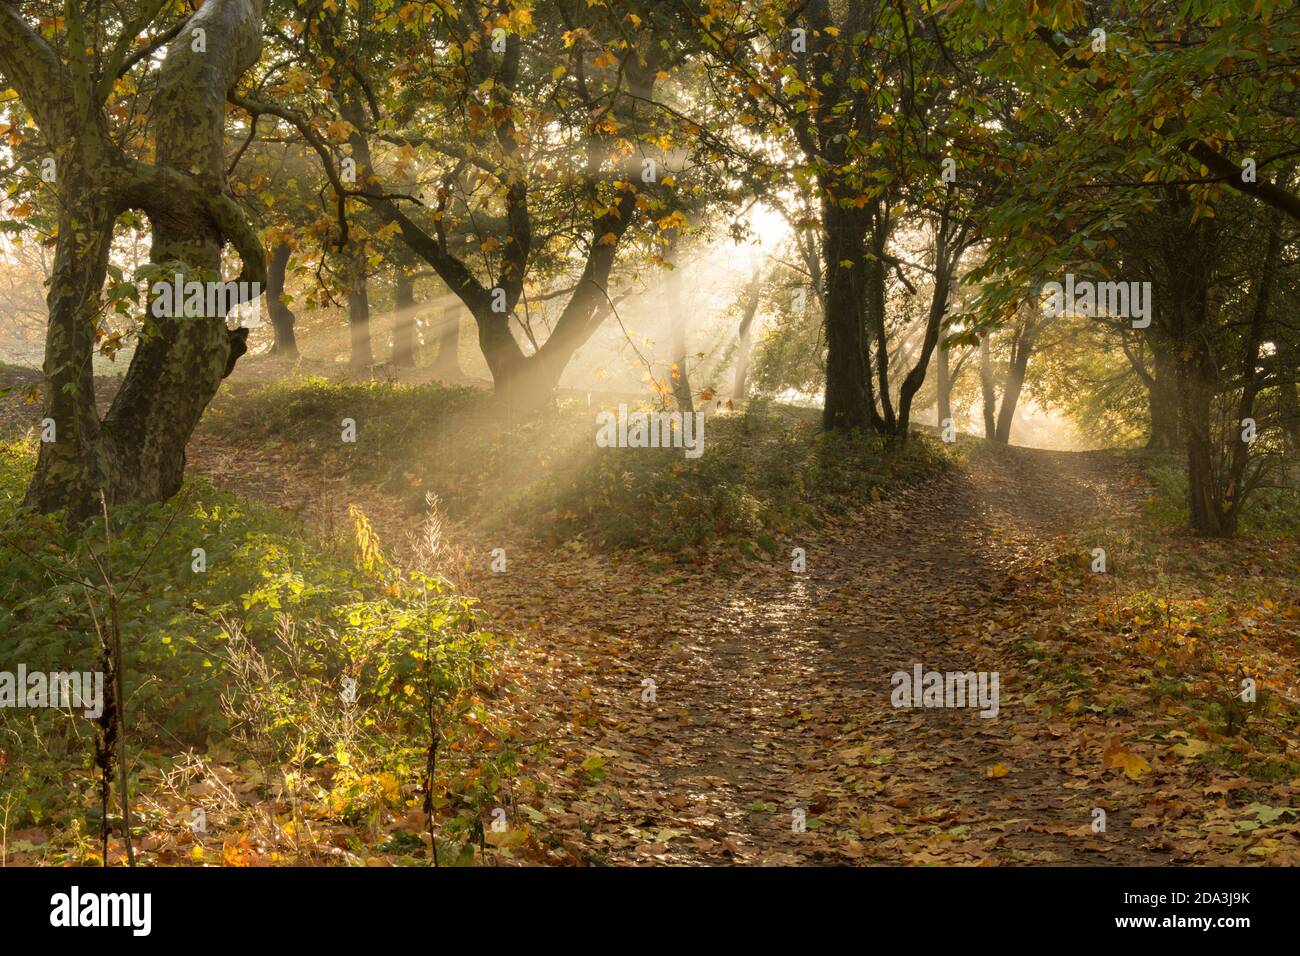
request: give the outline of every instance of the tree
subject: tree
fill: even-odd
[[[407,263],[399,259],[393,267],[393,293],[394,321],[390,361],[396,367],[411,367],[415,366],[416,340],[416,323],[415,278]]]
[[[369,264],[366,246],[354,228],[350,241],[345,244],[340,252],[342,281],[345,289],[350,345],[350,364],[354,371],[367,369],[375,363],[371,342],[370,325]]]
[[[250,93],[232,95],[232,101],[256,115],[275,115],[294,126],[321,158],[339,203],[341,233],[346,232],[349,206],[363,203],[441,278],[471,313],[497,391],[512,405],[534,408],[552,390],[569,359],[610,313],[610,282],[622,240],[639,226],[650,241],[661,231],[680,226],[670,201],[690,129],[655,102],[655,90],[679,56],[667,40],[677,16],[660,5],[633,2],[596,6],[564,3],[544,10],[508,0],[480,7],[433,8],[377,30],[362,17],[350,22],[346,9],[313,5],[301,40],[307,55],[333,65],[327,98],[307,94],[295,109]],[[568,299],[545,341],[529,342],[529,279],[555,279]],[[343,178],[344,159],[353,164],[355,185]],[[431,61],[423,54],[431,41],[436,54]],[[420,187],[407,188],[415,174]]]
[[[267,283],[267,308],[274,336],[270,354],[298,358],[296,327],[297,318],[290,305],[293,299],[286,289],[292,273],[296,277],[302,272],[305,262],[328,247],[328,224],[322,229],[321,215],[313,209],[322,178],[315,160],[297,142],[273,142],[259,138],[260,129],[256,120],[251,120],[244,129],[232,129],[231,139],[240,143],[228,167],[232,191],[251,221],[261,229],[264,244],[270,248]]]
[[[433,323],[430,332],[435,350],[431,364],[434,377],[443,382],[460,382],[466,377],[459,364],[461,308],[457,302],[449,302],[442,308],[440,318]]]
[[[26,501],[43,512],[62,509],[82,518],[95,510],[101,492],[109,501],[164,500],[180,488],[189,436],[247,338],[227,331],[224,315],[205,308],[196,317],[146,314],[136,351],[119,393],[102,420],[96,408],[91,363],[114,224],[127,209],[143,210],[152,228],[152,261],[161,275],[179,264],[192,274],[217,275],[224,242],[232,243],[242,260],[241,298],[266,281],[264,251],[226,185],[224,146],[224,94],[259,57],[262,8],[258,0],[207,0],[197,12],[165,27],[159,22],[164,0],[143,0],[126,20],[104,10],[92,21],[80,6],[0,2],[0,71],[32,116],[56,172],[51,184],[59,206],[57,246],[47,301],[49,312],[43,386],[44,417],[54,424],[56,440],[43,442]],[[145,127],[132,130],[137,113],[110,108],[125,86],[153,92]],[[166,56],[155,77],[143,66],[165,43]],[[150,144],[156,160],[142,160]]]
[[[877,5],[862,3],[833,7],[829,0],[812,0],[808,3],[769,2],[747,6],[727,0],[714,0],[695,13],[696,22],[723,74],[735,104],[734,122],[746,127],[761,125],[786,139],[785,153],[796,156],[802,181],[816,183],[825,287],[824,321],[827,350],[823,420],[826,427],[845,430],[870,427],[875,410],[863,317],[868,226],[866,160],[868,142],[863,133],[870,110],[866,38],[870,25],[868,9]],[[761,157],[758,166],[772,165]]]
[[[296,359],[298,352],[295,331],[296,317],[285,300],[285,286],[286,272],[291,253],[291,249],[287,241],[281,240],[273,246],[268,270],[267,303],[274,334],[272,354]]]
[[[756,268],[745,287],[743,295],[742,312],[737,331],[737,341],[733,387],[732,393],[736,401],[745,401],[748,396],[748,377],[750,358],[752,347],[752,329],[761,299],[761,268]]]
[[[1011,424],[1023,390],[1028,362],[1047,323],[1043,318],[1027,308],[1015,324],[1008,328],[1008,357],[1006,370],[1003,380],[1001,401],[998,409],[992,434],[986,436],[1001,444],[1009,444]],[[992,411],[988,408],[985,412],[986,424]]]
[[[1278,261],[1261,216],[1275,213],[1288,223],[1281,241],[1285,248],[1300,212],[1291,160],[1295,142],[1289,64],[1300,49],[1300,13],[1211,2],[1176,14],[1176,4],[1043,7],[1029,2],[999,5],[996,15],[968,4],[956,16],[964,29],[995,30],[1000,38],[985,67],[1017,87],[1025,101],[1017,121],[1024,134],[998,137],[997,169],[1012,159],[1019,167],[1010,192],[990,214],[991,255],[975,277],[984,282],[983,321],[993,326],[1007,320],[1042,282],[1072,270],[1104,277],[1117,264],[1130,280],[1140,267],[1149,270],[1156,301],[1145,343],[1178,384],[1178,421],[1187,460],[1190,523],[1199,534],[1232,535],[1243,498],[1265,479],[1275,433],[1243,449],[1246,414],[1279,389],[1275,344],[1263,339],[1274,320],[1249,311],[1241,281],[1267,313],[1273,290],[1263,275],[1234,263],[1221,220],[1226,209],[1243,215],[1254,261]],[[1160,428],[1169,430],[1167,383],[1159,383]],[[1105,9],[1105,30],[1087,22]],[[1134,240],[1118,259],[1115,252],[1125,235]]]

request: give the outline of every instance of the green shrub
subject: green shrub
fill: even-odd
[[[428,492],[436,495],[451,516],[491,528],[524,525],[532,533],[557,541],[583,536],[608,548],[647,546],[673,551],[721,539],[766,547],[772,536],[811,526],[895,485],[938,470],[945,460],[932,439],[916,436],[901,453],[874,435],[845,436],[821,431],[814,412],[754,400],[744,412],[707,415],[704,456],[687,460],[681,449],[597,448],[595,415],[599,408],[572,401],[545,415],[523,420],[504,417],[485,393],[436,385],[339,384],[316,378],[301,378],[255,389],[250,394],[225,401],[210,425],[223,440],[290,443],[289,455],[323,461],[406,502],[412,512],[421,508]],[[339,421],[354,417],[359,429],[356,444],[340,442]]]
[[[589,456],[570,482],[535,486],[524,502],[524,512],[550,518],[554,534],[564,538],[590,532],[603,545],[626,547],[646,544],[670,551],[718,540],[751,541],[772,552],[771,536],[822,523],[829,514],[845,510],[907,478],[915,478],[939,468],[940,457],[924,439],[917,438],[901,453],[889,449],[880,437],[822,432],[805,412],[755,402],[743,414],[710,416],[706,425],[706,453],[700,458],[686,459],[679,449],[602,449]]]
[[[82,583],[102,584],[91,550],[120,590],[128,740],[135,766],[165,767],[174,755],[232,737],[251,746],[257,735],[239,721],[257,724],[264,758],[278,765],[320,766],[337,759],[340,745],[327,723],[304,735],[312,711],[336,712],[344,675],[357,681],[358,734],[348,742],[344,778],[391,779],[406,793],[418,782],[433,713],[440,738],[449,742],[490,724],[481,695],[492,679],[495,649],[472,603],[434,575],[396,569],[384,562],[364,514],[356,513],[356,554],[337,543],[310,539],[285,514],[241,502],[196,478],[169,504],[113,508],[108,539],[101,521],[80,529],[16,508],[35,457],[30,446],[0,445],[0,667],[13,672],[21,662],[29,671],[101,671],[94,614],[105,623],[105,598]],[[81,819],[94,805],[91,721],[55,710],[2,709],[0,715],[0,786],[10,827],[29,821]],[[440,787],[451,792],[470,758],[496,761],[509,755],[461,744],[465,760],[446,762]],[[231,639],[245,657],[259,657],[261,682],[253,694]],[[195,570],[195,548],[206,551],[206,569]],[[479,767],[470,776],[493,779]]]

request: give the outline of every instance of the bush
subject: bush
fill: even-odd
[[[1145,471],[1155,487],[1155,492],[1148,504],[1148,513],[1157,523],[1172,528],[1186,528],[1189,522],[1188,509],[1188,484],[1185,460],[1176,454],[1156,452],[1139,452]],[[1300,487],[1267,487],[1255,490],[1244,504],[1240,517],[1238,531],[1243,536],[1283,537],[1293,539],[1300,535]]]
[[[289,784],[346,814],[372,813],[376,801],[409,795],[423,779],[430,735],[459,755],[443,763],[434,782],[435,805],[463,813],[462,830],[476,821],[483,790],[511,765],[510,753],[495,736],[483,699],[493,682],[495,647],[470,599],[458,595],[438,576],[387,565],[364,514],[354,513],[357,535],[355,554],[335,543],[308,539],[284,514],[246,504],[196,478],[170,504],[114,508],[107,538],[102,521],[71,529],[57,516],[41,516],[16,509],[34,458],[30,445],[8,444],[0,453],[0,670],[101,671],[95,615],[105,624],[105,598],[83,583],[102,584],[92,551],[120,591],[128,736],[134,766],[166,770],[179,752],[231,740],[279,772],[280,791]],[[0,785],[9,829],[27,822],[81,825],[95,821],[97,810],[91,721],[56,709],[0,709]],[[355,700],[345,708],[339,703],[345,679],[355,680]],[[356,718],[345,739],[339,730],[346,711]],[[304,790],[304,774],[321,771]],[[203,568],[193,549],[205,551]]]
[[[513,421],[497,412],[487,394],[435,385],[338,384],[315,378],[300,378],[257,389],[245,396],[224,402],[210,425],[224,440],[289,442],[295,459],[325,460],[329,469],[344,468],[355,481],[370,481],[416,510],[430,492],[446,504],[448,514],[490,528],[522,525],[541,537],[562,541],[582,536],[606,547],[649,546],[671,552],[720,540],[767,548],[773,535],[820,524],[826,516],[941,468],[944,460],[935,441],[917,436],[899,453],[875,435],[845,436],[820,430],[816,412],[753,401],[742,414],[708,414],[704,456],[688,460],[680,449],[596,448],[596,407],[571,401],[551,415]],[[357,444],[339,442],[338,422],[346,416],[358,421]]]
[[[551,532],[563,538],[590,532],[603,545],[625,547],[644,545],[672,551],[717,540],[736,541],[748,552],[754,545],[774,553],[771,536],[822,523],[830,515],[883,492],[900,481],[919,477],[940,467],[940,457],[924,439],[917,438],[901,453],[892,452],[879,436],[822,432],[808,412],[753,402],[743,414],[710,416],[706,426],[706,453],[698,459],[685,459],[680,450],[612,448],[589,457],[571,482],[537,486],[525,500],[523,513],[538,513],[552,520]]]

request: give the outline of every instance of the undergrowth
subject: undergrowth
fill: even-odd
[[[596,447],[596,414],[605,406],[571,401],[546,414],[527,418],[505,416],[495,409],[488,394],[445,386],[334,382],[314,376],[267,384],[216,404],[203,425],[225,443],[254,441],[283,446],[284,453],[320,462],[323,470],[346,473],[353,482],[370,482],[417,510],[427,494],[437,494],[451,516],[487,526],[514,524],[557,542],[582,536],[603,547],[650,547],[671,552],[720,540],[740,543],[745,550],[770,550],[773,536],[823,523],[828,517],[941,469],[947,459],[936,441],[918,435],[901,451],[874,435],[842,435],[821,431],[814,412],[754,400],[741,412],[707,414],[702,457],[687,458],[682,449]],[[343,419],[356,423],[356,442],[343,441]]]
[[[34,456],[30,443],[0,444],[0,672],[100,671],[95,616],[103,624],[107,610],[95,560],[109,572],[121,597],[128,749],[137,835],[161,841],[164,861],[230,860],[230,841],[207,847],[190,825],[195,807],[204,808],[208,824],[241,829],[236,856],[312,856],[322,849],[310,832],[337,822],[366,825],[376,835],[380,816],[433,814],[445,857],[464,860],[481,834],[484,809],[514,770],[514,753],[503,724],[491,712],[500,650],[474,605],[434,571],[439,546],[435,514],[424,540],[425,571],[390,566],[363,513],[353,511],[355,540],[347,545],[310,539],[284,514],[243,502],[194,478],[172,503],[111,509],[108,536],[101,521],[79,528],[17,508]],[[55,861],[95,862],[100,817],[91,720],[69,709],[4,706],[0,716],[0,837],[33,824],[58,835],[40,850]],[[233,801],[220,799],[218,762],[260,766],[254,790]],[[428,860],[429,844],[413,826],[406,842],[409,855]],[[4,840],[6,855],[31,848]],[[195,801],[189,787],[208,796]]]

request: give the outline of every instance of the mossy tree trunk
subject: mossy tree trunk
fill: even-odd
[[[12,4],[0,4],[0,68],[35,118],[57,161],[54,187],[61,210],[54,269],[47,298],[49,310],[43,385],[44,417],[54,422],[54,441],[43,443],[25,503],[47,513],[65,508],[75,518],[94,514],[101,492],[112,502],[165,500],[181,487],[188,439],[246,336],[228,333],[224,314],[181,317],[146,315],[145,329],[122,386],[104,418],[100,420],[94,396],[92,361],[114,222],[127,209],[143,210],[153,230],[151,261],[198,279],[216,278],[224,242],[233,243],[244,264],[238,281],[246,292],[266,281],[265,255],[257,237],[230,196],[224,174],[224,111],[227,92],[260,55],[262,10],[260,0],[207,0],[169,43],[149,115],[156,148],[156,163],[143,163],[125,154],[107,129],[105,105],[117,76],[127,68],[135,36],[157,17],[164,4],[154,0],[104,56],[92,56],[82,12],[74,5],[67,7],[69,46],[55,51]]]

